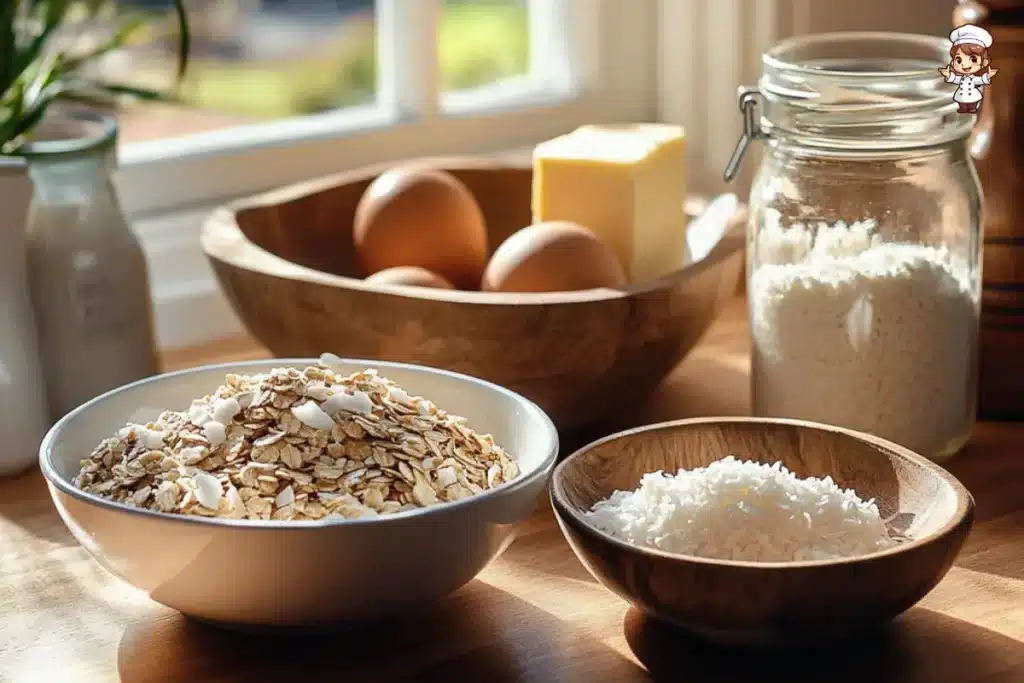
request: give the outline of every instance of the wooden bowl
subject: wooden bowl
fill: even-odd
[[[568,429],[596,421],[643,398],[685,356],[736,291],[743,267],[744,236],[739,211],[733,229],[702,259],[660,279],[628,288],[545,294],[500,294],[367,284],[360,278],[352,247],[351,220],[364,189],[387,167],[378,167],[279,190],[217,210],[204,227],[201,243],[231,304],[253,336],[279,357],[307,357],[329,352],[342,356],[406,362],[462,372],[503,385],[533,400],[549,414],[559,428]],[[484,211],[492,250],[513,232],[531,223],[531,169],[478,160],[435,159],[417,162],[450,171],[469,187]]]
[[[601,584],[643,611],[706,638],[728,644],[776,647],[818,645],[846,638],[899,615],[924,597],[946,574],[965,541],[973,522],[974,502],[966,488],[944,469],[900,446],[872,436],[843,429],[794,420],[742,418],[692,419],[647,426],[606,437],[576,452],[557,466],[551,484],[551,501],[561,528],[579,559]],[[800,477],[830,475],[840,487],[853,488],[862,499],[874,498],[889,529],[909,538],[889,550],[850,559],[786,563],[759,563],[706,559],[633,546],[593,527],[581,514],[616,490],[635,490],[644,473],[661,470],[668,472],[705,466],[728,455],[768,463],[780,461]]]

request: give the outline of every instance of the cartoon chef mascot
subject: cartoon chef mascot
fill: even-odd
[[[955,29],[949,36],[952,43],[950,50],[950,63],[939,70],[947,82],[958,86],[952,98],[958,105],[958,111],[962,113],[977,113],[983,97],[983,89],[991,83],[991,78],[997,73],[997,69],[991,68],[989,50],[993,42],[991,34],[983,28],[968,23]]]

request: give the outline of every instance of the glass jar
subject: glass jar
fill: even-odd
[[[31,143],[18,150],[28,161],[35,188],[27,230],[29,284],[39,332],[41,359],[52,417],[56,420],[82,403],[106,391],[158,372],[147,265],[140,243],[125,220],[111,177],[116,164],[117,123],[110,117],[90,112],[67,111],[53,114],[40,126]]]
[[[949,42],[933,37],[882,33],[839,33],[797,37],[781,42],[763,56],[763,74],[757,87],[739,92],[746,130],[726,171],[727,181],[734,175],[750,140],[763,140],[762,159],[750,190],[747,282],[752,335],[752,407],[755,415],[810,420],[876,434],[938,461],[959,451],[969,439],[975,417],[978,331],[981,278],[981,188],[966,145],[976,116],[958,113],[951,89],[937,71],[949,62]]]

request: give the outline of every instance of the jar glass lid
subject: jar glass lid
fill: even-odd
[[[931,104],[936,107],[951,104],[951,92],[938,70],[948,63],[950,42],[945,39],[921,35],[878,32],[846,32],[794,37],[778,43],[762,56],[763,74],[758,87],[765,97],[795,100],[810,108],[830,107],[833,112],[854,109],[898,108]]]
[[[938,71],[949,63],[950,42],[946,38],[890,32],[838,32],[799,36],[782,40],[762,56],[762,75],[756,87],[740,89],[739,107],[744,119],[744,132],[725,170],[725,181],[733,179],[749,143],[764,138],[808,149],[854,152],[858,154],[917,149],[947,144],[968,137],[976,117],[959,113],[953,98],[953,89]]]

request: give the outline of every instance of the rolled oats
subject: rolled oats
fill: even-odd
[[[98,445],[83,463],[74,483],[81,489],[128,506],[178,514],[237,519],[310,521],[325,518],[354,518],[384,514],[449,502],[494,488],[519,476],[518,465],[487,434],[481,435],[467,427],[464,419],[437,408],[431,401],[413,396],[370,369],[343,378],[323,364],[302,370],[281,368],[253,376],[229,374],[214,394],[195,400],[186,410],[164,412],[153,424],[131,424]]]

